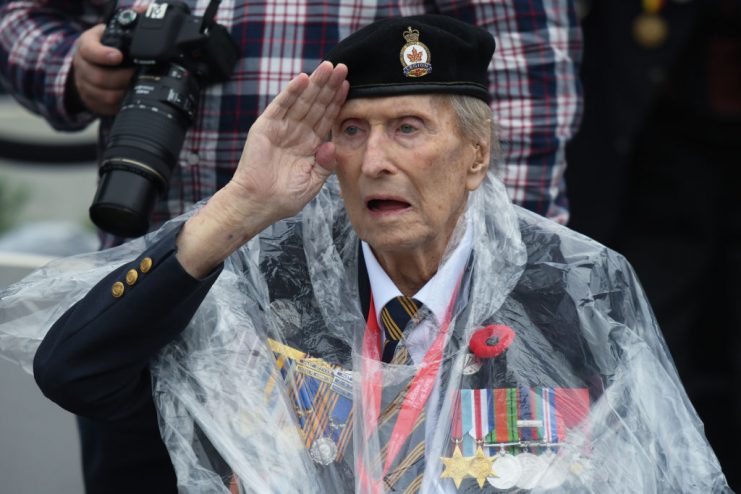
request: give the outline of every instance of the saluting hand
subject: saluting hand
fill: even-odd
[[[238,167],[231,181],[213,196],[198,214],[189,219],[178,238],[178,259],[187,272],[196,277],[204,276],[234,251],[272,223],[298,213],[319,191],[336,166],[334,145],[327,140],[331,128],[346,97],[349,86],[346,80],[347,67],[341,64],[335,67],[329,62],[323,62],[311,75],[301,74],[292,80],[271,103],[253,125],[249,131]]]
[[[276,220],[296,214],[316,195],[335,167],[334,145],[326,140],[346,96],[348,87],[346,80],[347,68],[343,65],[334,66],[329,62],[324,62],[309,76],[302,74],[293,79],[266,109],[250,129],[239,164],[230,185],[237,194],[250,201],[256,201],[272,211]]]

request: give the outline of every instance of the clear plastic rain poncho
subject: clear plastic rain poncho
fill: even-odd
[[[448,312],[422,364],[380,363],[377,328],[367,325],[358,286],[359,242],[348,221],[333,178],[299,216],[272,226],[225,261],[225,268],[188,327],[151,362],[155,403],[159,409],[161,434],[171,456],[182,492],[326,493],[437,492],[489,492],[704,493],[729,491],[718,463],[703,434],[703,428],[682,387],[646,299],[628,263],[622,257],[583,236],[512,205],[498,180],[490,177],[470,198],[466,216],[451,240],[450,252],[466,227],[473,230],[473,254]],[[182,223],[181,217],[146,237],[109,251],[56,261],[4,292],[0,306],[0,349],[27,368],[47,327],[103,276]]]

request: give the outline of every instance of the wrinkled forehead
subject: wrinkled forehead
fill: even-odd
[[[418,116],[434,122],[442,123],[448,121],[454,114],[449,98],[444,95],[428,94],[416,94],[412,95],[354,98],[346,101],[340,111],[336,122],[340,123],[349,118],[400,118],[404,116]]]

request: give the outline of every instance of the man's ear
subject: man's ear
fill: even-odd
[[[489,167],[490,159],[490,146],[488,143],[477,142],[472,143],[473,149],[473,158],[470,163],[467,172],[467,189],[470,191],[477,189],[480,185],[485,177]]]

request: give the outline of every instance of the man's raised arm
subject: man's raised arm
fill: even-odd
[[[325,140],[347,92],[346,67],[325,62],[310,76],[302,74],[295,78],[268,107],[250,130],[238,168],[231,182],[185,224],[177,237],[175,232],[166,235],[136,259],[113,271],[56,322],[43,340],[34,358],[34,377],[45,395],[70,411],[90,418],[121,421],[152,405],[148,363],[160,349],[180,334],[202,302],[220,272],[219,266],[225,258],[272,223],[297,213],[315,196],[334,168],[334,147]]]
[[[335,167],[334,145],[325,141],[347,93],[346,67],[341,64],[334,68],[330,62],[323,62],[310,77],[302,74],[292,80],[270,105],[250,129],[238,167],[231,181],[221,190],[192,218],[185,225],[177,241],[178,250],[177,257],[185,270],[196,278],[206,275],[234,251],[272,223],[298,213],[318,192]]]

